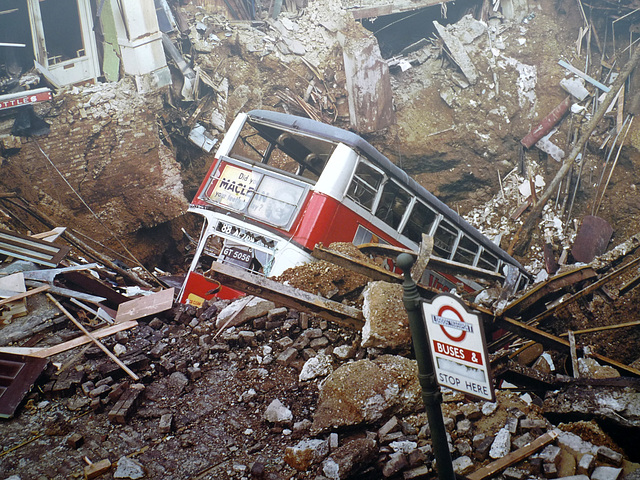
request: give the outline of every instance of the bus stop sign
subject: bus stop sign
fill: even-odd
[[[481,399],[495,401],[495,395],[489,369],[487,351],[482,324],[478,315],[467,311],[466,306],[456,297],[447,293],[436,296],[431,302],[422,302],[424,320],[437,383],[442,386],[456,390]]]

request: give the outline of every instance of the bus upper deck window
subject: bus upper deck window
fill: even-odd
[[[446,259],[450,258],[458,234],[456,228],[448,222],[442,220],[439,224],[434,235],[434,240],[433,253],[437,256]]]
[[[360,162],[357,167],[354,177],[349,187],[347,194],[348,197],[370,211],[372,210],[373,204],[378,190],[384,178],[381,172],[376,170],[364,162]]]
[[[465,235],[463,235],[458,244],[453,260],[462,263],[469,265],[473,265],[479,248],[478,244]]]
[[[229,153],[230,157],[240,160],[248,160],[260,163],[267,158],[266,152],[271,152],[270,143],[256,132],[252,127],[246,124],[234,144]]]
[[[480,256],[477,266],[484,269],[492,271],[497,271],[498,267],[498,259],[493,255],[489,252],[485,250],[483,250]]]
[[[290,222],[304,192],[304,188],[300,186],[294,185],[272,177],[265,176],[256,190],[252,200],[247,210],[247,214],[259,220],[261,220],[279,227],[286,227]]]
[[[375,215],[393,228],[397,229],[405,213],[411,198],[408,192],[392,181],[388,181],[384,186],[379,204],[376,210]]]
[[[422,240],[422,234],[429,234],[432,226],[436,218],[436,213],[421,202],[416,202],[412,210],[406,225],[402,233],[411,240],[419,244]]]

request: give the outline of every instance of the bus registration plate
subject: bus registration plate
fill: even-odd
[[[242,267],[249,268],[253,257],[251,253],[243,249],[225,246],[221,251],[221,257],[225,259],[225,262],[231,263]]]

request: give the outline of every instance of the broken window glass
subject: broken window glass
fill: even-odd
[[[388,225],[397,230],[406,211],[411,198],[410,194],[394,182],[388,181],[384,186],[380,200],[375,215],[382,220]]]
[[[269,176],[265,176],[256,190],[252,200],[247,210],[247,214],[252,217],[274,225],[280,227],[286,227],[290,222],[304,192],[304,188]]]
[[[478,261],[478,267],[481,268],[492,271],[498,271],[498,259],[494,255],[487,251],[483,249]]]
[[[377,193],[383,180],[383,174],[366,163],[362,162],[357,166],[355,174],[346,196],[368,210],[372,211],[374,201]]]
[[[407,223],[402,232],[407,237],[416,243],[420,244],[422,240],[422,234],[429,234],[432,226],[437,216],[435,212],[424,204],[420,202],[416,202],[409,216]]]
[[[447,221],[442,220],[437,227],[434,237],[433,253],[437,256],[448,260],[451,256],[454,245],[458,235],[457,229]]]
[[[467,236],[463,235],[460,240],[453,259],[455,261],[469,265],[474,265],[475,259],[479,248],[478,244]]]

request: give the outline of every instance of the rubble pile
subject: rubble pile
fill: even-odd
[[[199,307],[183,306],[161,315],[141,319],[138,326],[105,339],[103,343],[140,377],[134,382],[94,346],[55,356],[38,388],[29,395],[20,416],[3,425],[2,476],[18,473],[21,478],[72,478],[101,465],[104,478],[141,478],[115,475],[129,459],[149,478],[329,478],[430,478],[434,475],[433,454],[428,423],[422,409],[415,362],[386,353],[380,348],[362,348],[359,335],[303,313],[261,302],[240,325],[222,330],[216,324],[231,301],[218,300]],[[467,475],[529,445],[535,439],[544,437],[549,442],[504,468],[504,479],[557,478],[580,475],[593,479],[619,479],[637,468],[610,438],[593,425],[589,428],[579,422],[553,425],[544,416],[547,400],[534,395],[498,391],[497,403],[468,401],[463,395],[445,389],[443,411],[456,473]],[[56,465],[57,473],[51,477],[49,465]],[[66,326],[56,334],[64,339]],[[632,416],[617,406],[620,415]]]

